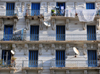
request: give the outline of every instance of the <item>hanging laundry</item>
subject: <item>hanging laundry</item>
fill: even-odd
[[[75,17],[75,10],[73,9],[67,9],[65,12],[65,17]]]
[[[76,10],[76,11],[78,15],[79,21],[84,22],[90,22],[94,20],[96,14],[96,10]]]

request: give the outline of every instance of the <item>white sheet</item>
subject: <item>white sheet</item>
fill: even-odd
[[[79,21],[84,22],[90,22],[94,20],[96,14],[96,10],[76,10],[76,11],[78,15]]]
[[[67,9],[65,12],[65,17],[74,17],[75,19],[75,10],[73,9]]]

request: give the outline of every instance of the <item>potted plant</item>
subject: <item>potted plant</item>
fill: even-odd
[[[51,10],[52,13],[56,12],[54,11],[56,10]]]
[[[99,14],[100,13],[97,13],[97,17]]]
[[[52,13],[52,16],[56,16],[55,12],[53,15]]]
[[[15,62],[16,58],[15,57],[11,57],[11,65],[14,66],[15,66]]]
[[[75,16],[79,15],[77,14],[76,12]]]

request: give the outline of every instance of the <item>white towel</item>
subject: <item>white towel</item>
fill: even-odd
[[[73,9],[67,9],[65,12],[65,17],[74,17],[75,19],[75,10]]]

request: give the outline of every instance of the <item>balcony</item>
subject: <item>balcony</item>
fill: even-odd
[[[26,16],[40,16],[40,15],[44,16],[44,10],[40,9],[42,10],[37,10],[27,9],[26,12]]]
[[[18,10],[0,10],[0,16],[17,16],[18,14]]]
[[[82,68],[95,67],[99,67],[100,66],[100,62],[96,60],[88,60],[90,61],[86,60],[64,60],[66,61],[62,60],[56,60],[58,61],[55,60],[53,61],[51,61],[51,68],[61,67],[72,68]]]
[[[28,34],[10,34],[12,35],[8,34],[3,34],[5,35],[1,34],[0,36],[0,40],[3,41],[97,41],[95,40],[99,41],[100,39],[100,34],[96,34],[98,35],[94,34],[92,36],[92,33],[89,37],[87,34],[56,34],[58,35],[54,34],[30,34],[32,35]]]
[[[51,10],[51,15],[54,16],[65,16],[65,10],[56,9],[56,13],[55,10]]]
[[[0,38],[1,38],[1,41],[23,41],[25,36],[21,34],[4,34],[2,39],[2,35]]]

